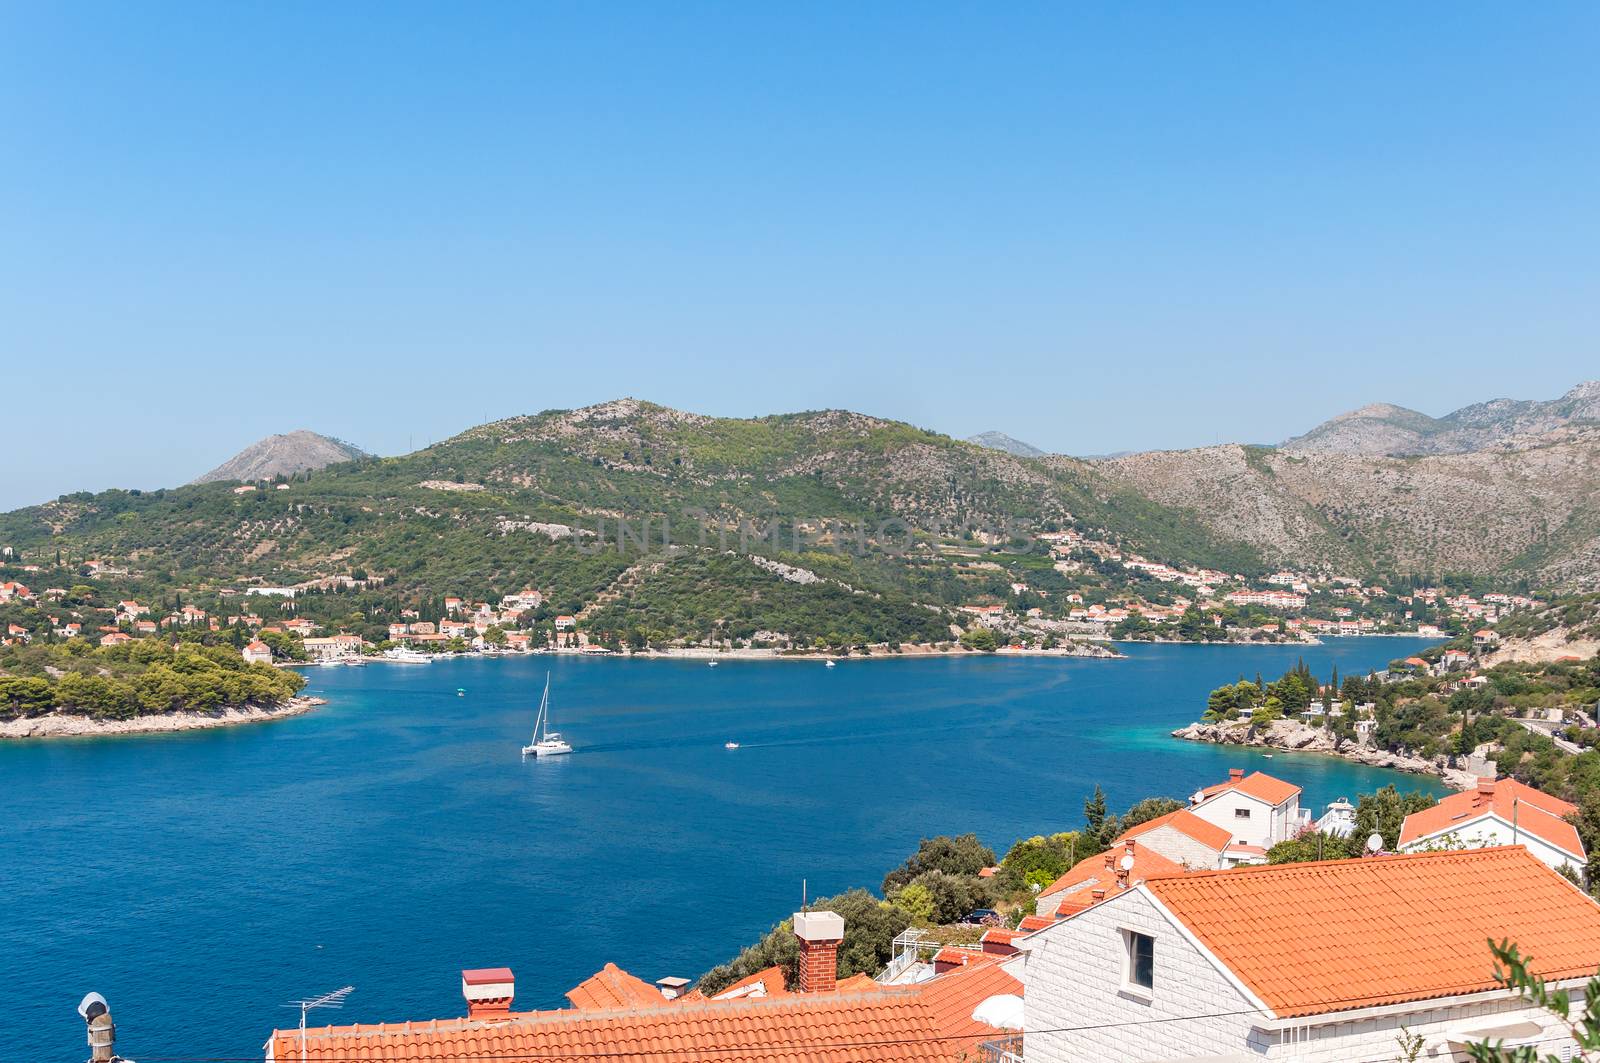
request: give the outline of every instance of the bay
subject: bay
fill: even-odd
[[[297,1019],[282,1003],[352,983],[357,989],[337,1021],[403,1021],[460,1015],[459,969],[507,964],[517,972],[517,1008],[561,1007],[563,992],[610,960],[645,978],[699,975],[796,909],[804,880],[811,897],[878,883],[925,836],[974,830],[1001,854],[1016,839],[1080,825],[1084,799],[1098,783],[1117,812],[1146,795],[1182,797],[1238,768],[1263,769],[1301,785],[1312,808],[1389,783],[1442,794],[1442,783],[1313,755],[1263,754],[1174,741],[1167,732],[1197,717],[1209,689],[1242,676],[1275,678],[1302,656],[1317,675],[1369,671],[1426,644],[1418,640],[1360,637],[1315,647],[1132,645],[1127,660],[974,657],[840,662],[705,662],[534,657],[309,670],[309,690],[331,702],[312,714],[268,724],[191,734],[0,743],[0,966],[10,982],[0,1001],[0,1060],[82,1059],[85,1050],[75,1004],[90,989],[110,998],[125,1055],[257,1058],[268,1031]],[[520,757],[547,670],[552,676],[552,720],[577,749],[570,757],[524,762]]]

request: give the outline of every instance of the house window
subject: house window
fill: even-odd
[[[1148,994],[1153,988],[1154,940],[1152,936],[1137,932],[1124,930],[1126,953],[1125,987]]]
[[[1251,810],[1248,808],[1238,808],[1234,810],[1235,819],[1248,819],[1251,815]]]

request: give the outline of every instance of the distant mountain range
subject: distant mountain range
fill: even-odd
[[[629,568],[515,530],[572,527],[701,511],[727,527],[775,521],[899,522],[920,529],[1000,524],[1042,530],[1072,527],[1158,560],[1253,574],[1284,566],[1349,574],[1468,574],[1556,587],[1600,588],[1600,386],[1591,382],[1550,403],[1497,400],[1434,419],[1399,407],[1370,407],[1335,419],[1278,448],[1234,444],[1088,460],[1046,453],[996,432],[965,442],[895,421],[839,410],[739,419],[714,418],[629,399],[496,421],[411,454],[378,459],[330,437],[302,431],[264,440],[188,487],[164,491],[81,494],[0,516],[0,544],[73,556],[129,557],[158,551],[171,579],[190,586],[257,576],[283,582],[325,574],[333,564],[399,574],[400,585],[423,592],[548,578],[586,602]],[[974,572],[956,551],[948,556],[839,557],[826,572],[835,588],[951,604],[970,594]],[[265,478],[298,472],[293,489],[240,501],[210,481]],[[706,588],[707,602],[725,590],[727,609],[744,600],[730,588]]]
[[[269,436],[247,447],[222,464],[191,482],[197,484],[225,481],[258,481],[320,469],[333,464],[367,456],[361,449],[341,440],[307,430]]]
[[[1437,419],[1409,408],[1383,403],[1369,405],[1335,417],[1280,445],[1285,451],[1399,456],[1474,452],[1500,446],[1519,437],[1542,435],[1583,425],[1600,425],[1600,381],[1589,381],[1578,385],[1559,398],[1549,401],[1498,399],[1471,405]]]

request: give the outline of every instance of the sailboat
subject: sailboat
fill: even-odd
[[[537,757],[551,756],[572,753],[572,747],[564,741],[559,733],[548,730],[548,710],[550,677],[548,673],[546,683],[536,719],[530,744],[522,747],[522,756],[525,758],[531,755]]]

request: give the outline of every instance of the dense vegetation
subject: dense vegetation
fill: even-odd
[[[215,606],[218,590],[255,582],[279,586],[356,572],[371,573],[373,586],[352,589],[337,605],[370,638],[401,604],[447,593],[490,599],[529,584],[553,592],[552,611],[577,612],[667,538],[697,559],[652,571],[668,588],[633,587],[628,602],[641,617],[603,616],[599,629],[633,640],[720,630],[779,631],[806,639],[876,642],[949,638],[940,610],[985,596],[1006,597],[1019,576],[1049,596],[1016,604],[1061,610],[1068,590],[1101,601],[1128,577],[1122,573],[1063,578],[1028,535],[1046,529],[1079,528],[1175,562],[1200,562],[1249,573],[1262,571],[1260,558],[1208,536],[1183,513],[1166,510],[1098,477],[1092,466],[1063,460],[1024,461],[900,424],[835,412],[736,421],[693,417],[638,402],[497,422],[401,458],[361,458],[237,493],[229,482],[165,490],[80,493],[0,516],[0,543],[22,560],[67,572],[30,577],[48,585],[82,581],[89,560],[108,560],[129,575],[116,589],[163,602],[179,595]],[[791,585],[720,554],[774,557],[817,573],[820,582]],[[619,551],[619,522],[631,533]]]
[[[168,712],[213,712],[230,708],[275,706],[289,699],[305,682],[300,675],[261,664],[246,664],[233,647],[180,644],[177,649],[162,640],[146,639],[110,647],[96,647],[81,639],[57,645],[11,646],[0,649],[0,719],[57,712],[113,719]]]

